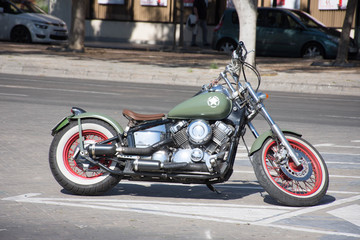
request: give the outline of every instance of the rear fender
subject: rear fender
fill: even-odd
[[[258,137],[253,144],[250,150],[250,156],[252,155],[262,147],[264,142],[269,138],[273,136],[273,132],[271,130],[267,130],[269,131],[265,132]],[[298,136],[301,137],[302,135],[298,133],[294,132],[290,130],[282,130],[283,133],[290,133]]]
[[[90,113],[86,112],[81,114],[75,115],[73,115],[66,117],[55,126],[52,130],[52,134],[53,136],[57,133],[62,129],[68,125],[71,121],[76,121],[79,119],[98,119],[103,121],[111,125],[119,134],[123,134],[124,131],[120,124],[112,118],[108,116],[102,114],[94,113]]]

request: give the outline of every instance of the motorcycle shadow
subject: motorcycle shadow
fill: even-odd
[[[205,199],[228,200],[240,199],[250,195],[257,194],[261,195],[264,191],[258,184],[254,184],[254,182],[243,181],[235,183],[229,183],[225,184],[213,185],[219,193],[211,191],[206,185],[198,184],[193,184],[189,185],[185,184],[163,183],[159,182],[139,182],[125,181],[120,183],[111,190],[105,194],[109,196],[118,195],[140,196],[145,197],[173,198],[194,199]]]
[[[176,184],[172,183],[150,182],[124,181],[121,182],[110,191],[105,194],[105,196],[127,195],[131,196],[152,197],[163,198],[192,199],[224,200],[238,200],[255,194],[259,197],[263,199],[264,203],[279,206],[284,206],[271,197],[257,182],[251,181],[238,180],[223,184],[215,184],[213,185],[218,192],[213,192],[205,184]],[[336,197],[326,194],[317,205],[326,205],[336,201]]]
[[[277,206],[284,206],[266,193],[264,189],[253,181],[241,181],[237,180],[232,183],[213,185],[220,192],[212,192],[206,185],[200,184],[180,184],[156,182],[123,181],[109,191],[101,196],[132,196],[162,198],[193,199],[218,200],[238,200],[255,194],[259,197],[263,199],[264,203]],[[321,201],[316,205],[326,205],[335,202],[336,198],[330,195],[325,195]],[[61,193],[71,195],[73,194],[62,188]]]

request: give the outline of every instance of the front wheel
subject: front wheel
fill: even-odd
[[[102,194],[116,185],[120,180],[120,175],[113,175],[92,164],[81,157],[79,153],[80,149],[79,144],[79,129],[77,121],[73,121],[59,132],[55,136],[50,147],[49,156],[49,163],[53,175],[59,184],[67,190],[75,194],[86,195],[95,195]],[[82,120],[82,135],[85,142],[94,143],[103,141],[116,135],[116,131],[108,124],[102,121],[94,119],[88,119],[86,120]],[[105,158],[97,160],[104,165],[113,170],[117,167],[115,162]]]
[[[277,157],[280,148],[277,140],[273,138],[268,138],[264,143],[261,149],[254,154],[253,161],[254,170],[258,180],[261,185],[274,199],[283,204],[291,206],[310,206],[318,203],[326,193],[329,183],[329,179],[327,167],[323,159],[316,149],[309,143],[300,137],[290,134],[285,134],[286,138],[295,152],[301,159],[302,165],[296,167],[290,158],[285,168],[277,161]],[[300,175],[306,176],[303,178],[295,177]]]
[[[26,43],[30,43],[32,42],[31,35],[28,29],[24,26],[17,26],[13,29],[12,29],[10,37],[11,41],[15,42]]]
[[[309,43],[305,45],[302,51],[302,57],[305,58],[323,58],[325,57],[325,53],[324,49],[320,44],[316,43]]]
[[[221,40],[217,47],[218,50],[226,53],[231,53],[236,49],[237,45],[237,43],[233,40],[228,38],[224,38],[226,39]]]

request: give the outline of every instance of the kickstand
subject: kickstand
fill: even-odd
[[[212,191],[218,193],[216,194],[221,194],[221,191],[217,190],[214,186],[209,183],[205,185]]]

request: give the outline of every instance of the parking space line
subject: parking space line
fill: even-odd
[[[305,214],[317,211],[336,206],[355,201],[360,200],[360,195],[356,195],[348,198],[337,200],[331,203],[324,205],[319,205],[311,207],[303,208],[299,210],[278,216],[277,216],[259,221],[260,224],[269,224],[288,218],[294,217]]]
[[[247,224],[275,228],[328,235],[355,237],[359,238],[360,234],[324,230],[299,227],[291,225],[275,224],[278,221],[317,211],[360,200],[360,195],[338,200],[329,204],[303,208],[294,208],[278,206],[263,206],[226,204],[192,203],[159,202],[145,201],[121,200],[81,198],[44,198],[36,197],[42,194],[36,193],[31,193],[12,197],[4,198],[2,200],[64,206],[90,208],[95,209],[117,211],[133,212],[141,214],[151,214],[160,216],[177,217],[236,224]]]

